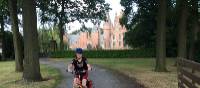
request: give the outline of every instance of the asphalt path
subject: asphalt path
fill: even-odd
[[[90,78],[93,82],[93,87],[96,88],[141,88],[143,87],[137,84],[137,86],[135,82],[133,79],[132,79],[126,76],[122,75],[119,74],[119,73],[112,71],[106,69],[99,66],[95,66],[97,65],[93,66],[93,70],[89,72],[89,80]],[[72,86],[73,78],[73,74],[66,72],[67,66],[67,64],[65,62],[61,61],[56,61],[48,59],[41,59],[40,62],[41,64],[45,64],[52,67],[59,69],[63,78],[62,79],[61,83],[56,87],[59,88],[73,88]]]

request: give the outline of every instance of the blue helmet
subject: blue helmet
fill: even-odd
[[[83,52],[82,48],[76,48],[76,53],[80,54],[84,53]]]

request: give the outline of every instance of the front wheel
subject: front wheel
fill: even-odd
[[[73,88],[83,88],[82,85],[75,85],[77,86],[73,86]]]
[[[93,84],[91,80],[88,80],[87,83],[87,87],[89,88],[93,88]]]

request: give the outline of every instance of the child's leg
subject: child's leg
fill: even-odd
[[[83,79],[82,82],[83,88],[87,88],[87,79]]]
[[[86,72],[83,77],[82,82],[83,87],[86,88],[87,88],[87,84],[88,76],[88,72]]]
[[[74,88],[75,88],[79,85],[77,84],[80,84],[80,80],[78,78],[74,78],[73,85]]]

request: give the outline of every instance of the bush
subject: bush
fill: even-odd
[[[139,49],[137,50],[85,50],[83,54],[88,58],[138,58],[153,57],[155,56],[155,51],[152,49]],[[52,52],[50,53],[50,57],[55,58],[73,58],[75,55],[74,51],[70,50],[71,51],[62,51]]]
[[[6,31],[5,32],[5,53],[4,51],[5,55],[5,58],[10,58],[14,59],[14,50],[13,41],[13,37],[12,32]]]
[[[0,53],[0,62],[2,59],[2,55]]]

